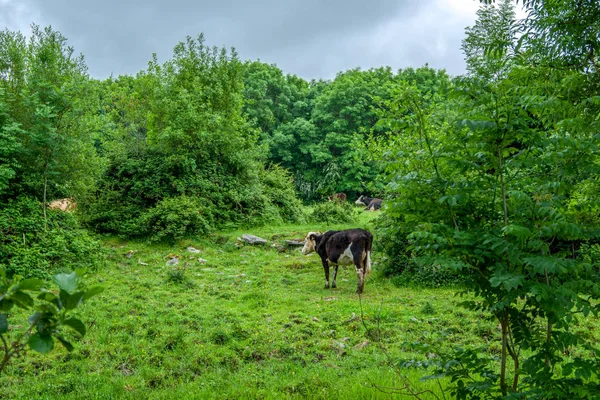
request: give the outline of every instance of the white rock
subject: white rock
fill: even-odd
[[[174,257],[170,259],[166,262],[167,267],[168,266],[174,266],[179,264],[179,259],[178,257]]]

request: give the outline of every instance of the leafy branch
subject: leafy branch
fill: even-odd
[[[4,371],[12,358],[24,355],[29,348],[40,353],[48,353],[53,349],[55,338],[70,352],[75,348],[63,335],[61,328],[66,327],[83,337],[87,331],[83,322],[77,318],[72,317],[68,314],[85,301],[103,291],[102,287],[97,286],[89,288],[85,288],[77,272],[56,274],[53,278],[54,283],[59,287],[58,291],[49,290],[44,288],[45,282],[37,278],[23,279],[19,276],[8,278],[4,269],[0,269],[0,346],[4,354],[0,363],[0,374]],[[8,318],[10,312],[14,307],[33,312],[28,318],[29,325],[25,331],[19,333],[14,331],[16,327],[11,327]]]

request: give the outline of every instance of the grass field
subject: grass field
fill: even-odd
[[[377,273],[378,253],[373,254],[374,272],[367,280],[362,298],[355,294],[356,278],[352,267],[340,268],[337,289],[323,290],[323,272],[317,255],[303,256],[297,248],[282,253],[269,245],[304,236],[307,231],[345,228],[349,226],[279,225],[240,231],[225,232],[172,246],[105,240],[109,255],[106,267],[85,277],[89,285],[102,284],[106,290],[77,311],[88,327],[88,333],[71,354],[59,347],[47,355],[29,353],[25,358],[14,360],[0,380],[1,398],[22,399],[110,399],[226,399],[314,398],[319,399],[384,399],[392,397],[383,387],[401,388],[406,381],[416,390],[439,390],[436,381],[419,381],[426,371],[418,369],[402,369],[403,381],[391,366],[390,360],[425,357],[408,352],[401,344],[408,342],[434,343],[443,338],[448,347],[460,344],[482,344],[484,336],[489,339],[488,352],[498,355],[500,348],[496,324],[456,305],[460,300],[451,289],[399,289]],[[236,246],[236,239],[243,233],[251,233],[270,240],[267,246]],[[356,226],[369,228],[374,214],[365,212]],[[166,262],[172,254],[181,256],[178,266],[167,266]],[[198,254],[187,252],[188,245],[200,249]],[[199,256],[208,262],[198,263]]]

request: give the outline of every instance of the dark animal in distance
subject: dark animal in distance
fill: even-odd
[[[331,202],[337,202],[342,203],[346,202],[347,198],[346,194],[344,193],[337,193],[333,195],[328,197],[328,200]]]
[[[367,207],[364,209],[367,210],[373,211],[381,209],[383,201],[382,199],[376,198],[372,198],[362,195],[356,200],[355,204],[359,205],[361,204]]]
[[[342,231],[328,231],[323,234],[319,234],[315,232],[309,232],[306,237],[304,246],[301,253],[305,255],[315,252],[320,256],[325,274],[325,289],[330,288],[329,270],[331,266],[333,269],[333,275],[331,285],[332,288],[337,288],[336,279],[339,265],[350,265],[354,264],[358,279],[357,290],[359,294],[363,292],[365,276],[369,274],[371,270],[371,261],[370,256],[373,239],[373,235],[368,231],[361,229],[351,229]]]

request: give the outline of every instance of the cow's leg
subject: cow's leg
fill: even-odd
[[[333,267],[333,272],[332,283],[331,287],[333,288],[337,288],[336,279],[338,271],[338,266],[336,263]]]
[[[358,280],[357,286],[357,290],[356,293],[359,294],[363,292],[364,286],[364,275],[363,270],[359,267],[356,268]]]
[[[324,260],[322,262],[324,270],[325,276],[325,284],[324,288],[327,289],[329,289],[329,265],[328,261]]]
[[[359,294],[363,292],[364,286],[364,273],[365,271],[364,266],[364,262],[363,258],[362,253],[362,251],[360,255],[356,254],[355,254],[354,258],[354,262],[358,280],[356,293]]]

